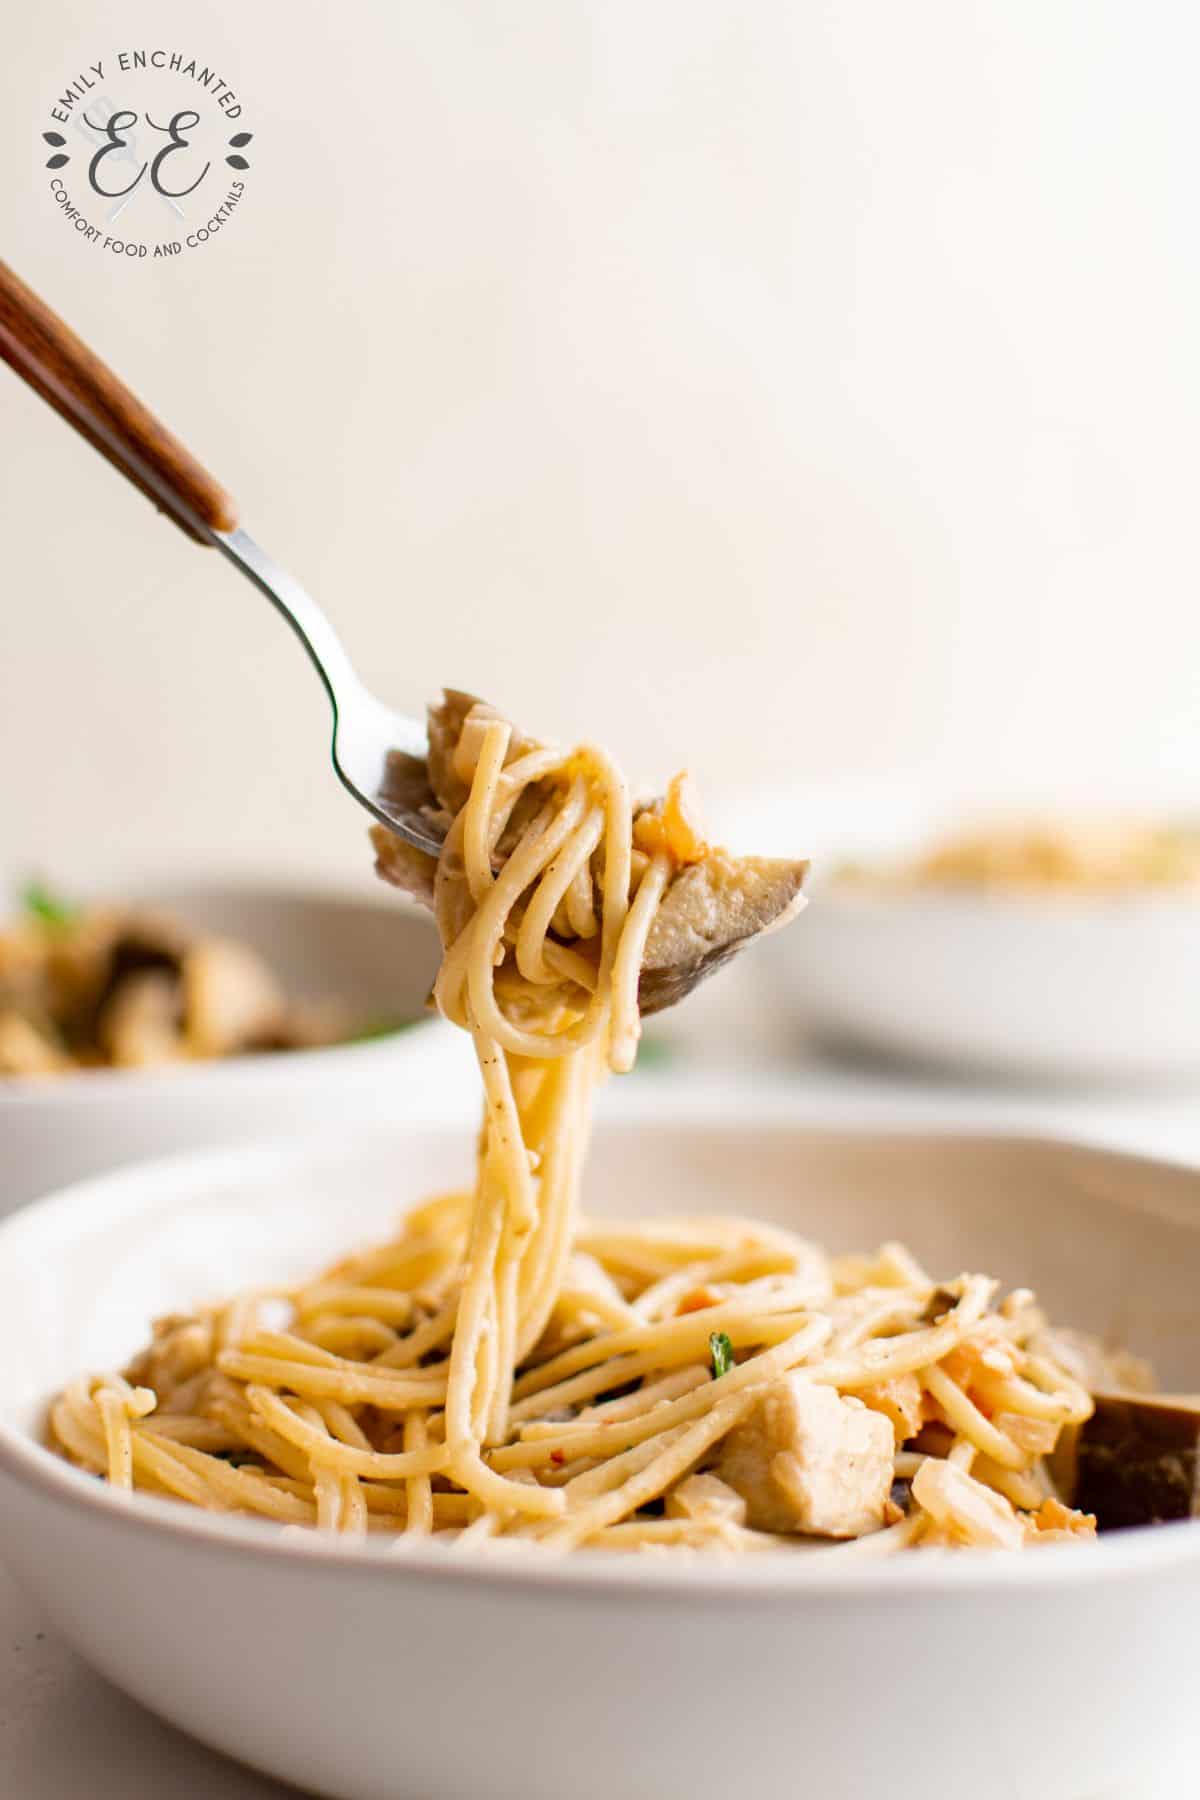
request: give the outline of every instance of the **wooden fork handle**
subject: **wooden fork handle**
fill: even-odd
[[[197,542],[210,544],[209,530],[229,531],[237,527],[237,509],[231,497],[94,353],[13,271],[0,261],[0,356],[94,448]]]

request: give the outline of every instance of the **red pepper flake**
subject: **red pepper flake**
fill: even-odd
[[[556,1449],[551,1452],[550,1460],[554,1465],[562,1467],[566,1462],[566,1454],[560,1449]]]
[[[676,1316],[684,1316],[690,1313],[707,1309],[720,1303],[722,1296],[713,1292],[712,1288],[702,1287],[690,1291],[682,1296],[678,1304]]]

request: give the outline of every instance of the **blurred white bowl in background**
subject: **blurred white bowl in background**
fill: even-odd
[[[394,1120],[457,1117],[469,1103],[471,1048],[466,1036],[423,1012],[440,951],[430,917],[394,897],[253,882],[171,886],[139,882],[112,886],[107,897],[169,912],[195,928],[234,938],[260,951],[293,999],[338,1002],[352,1019],[414,1021],[412,1028],[356,1042],[148,1070],[93,1070],[37,1080],[0,1080],[0,1215],[57,1185],[149,1155],[337,1125],[376,1125]]]
[[[1200,1075],[1200,903],[1185,894],[1119,898],[870,890],[828,883],[818,885],[799,927],[764,946],[795,1023],[816,1041],[960,1070],[1064,1084],[1179,1081]]]
[[[961,796],[953,800],[910,771],[887,780],[780,786],[725,800],[714,812],[714,832],[744,851],[812,857],[808,907],[795,924],[747,954],[745,1008],[754,1007],[760,1036],[780,1056],[815,1043],[969,1075],[1063,1086],[1182,1083],[1200,1076],[1200,899],[1163,889],[1105,897],[1084,894],[859,887],[833,878],[842,862],[901,862],[973,813]],[[1039,808],[1045,816],[1088,817],[1082,798]],[[1146,795],[1134,812],[1169,815],[1170,807]],[[980,798],[974,816],[1003,818],[1004,811]]]

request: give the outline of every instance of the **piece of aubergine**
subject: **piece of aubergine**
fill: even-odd
[[[1054,1478],[1069,1503],[1082,1512],[1095,1515],[1100,1532],[1200,1517],[1200,1396],[1147,1396],[1127,1393],[1095,1394],[1095,1412],[1088,1422],[1065,1433],[1053,1457]]]
[[[647,941],[639,984],[639,1008],[647,1016],[675,1004],[755,937],[787,924],[806,904],[802,889],[808,865],[805,861],[732,856],[715,847],[674,875],[661,901]],[[429,708],[429,762],[393,752],[383,787],[389,797],[421,811],[442,833],[466,798],[467,788],[453,768],[453,754],[467,714],[479,702],[457,690],[447,690],[442,702]],[[380,876],[426,906],[432,907],[436,862],[379,825],[371,831]],[[508,761],[531,747],[531,741],[514,733]]]

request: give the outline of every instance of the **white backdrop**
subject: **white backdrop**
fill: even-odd
[[[591,731],[650,775],[688,758],[708,787],[909,770],[952,792],[1187,790],[1200,775],[1200,636],[1194,491],[1200,367],[1200,241],[1195,220],[1200,12],[1168,0],[916,0],[521,0],[253,0],[129,0],[115,14],[80,0],[43,0],[7,38],[0,126],[2,252],[124,373],[238,496],[248,525],[328,604],[372,683],[412,707],[443,679],[476,687],[545,732]],[[324,699],[289,635],[247,587],[157,518],[17,383],[0,370],[3,655],[0,667],[0,859],[82,875],[123,862],[288,859],[347,871],[362,859],[359,824],[326,772]],[[218,64],[243,95],[255,162],[244,205],[220,239],[174,263],[129,265],[85,250],[49,201],[40,131],[61,83],[98,54],[170,41]]]

